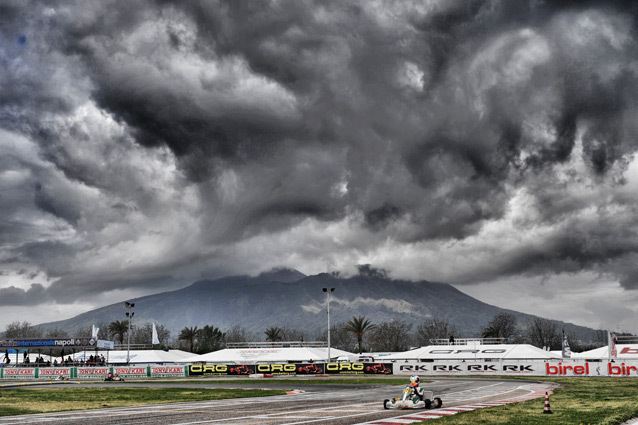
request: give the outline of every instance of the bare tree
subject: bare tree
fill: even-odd
[[[546,347],[550,347],[551,350],[560,350],[562,346],[562,337],[558,330],[557,323],[551,320],[539,318],[536,318],[528,323],[526,333],[528,339],[531,344],[539,348]]]
[[[132,330],[131,341],[132,344],[141,344],[152,345],[152,323],[146,323],[141,326],[138,325]],[[167,347],[170,338],[171,332],[164,325],[160,324],[156,324],[156,327],[160,346]]]
[[[69,337],[69,334],[64,330],[56,327],[46,332],[45,337],[50,338],[65,338]]]
[[[511,337],[515,334],[517,325],[517,318],[511,313],[503,312],[495,315],[485,328],[481,329],[481,338],[503,338],[507,339]]]
[[[302,331],[295,329],[293,329],[286,327],[282,328],[281,327],[283,341],[300,341],[304,339],[304,335]]]
[[[331,342],[331,347],[350,352],[357,351],[357,340],[353,333],[348,330],[348,324],[345,322],[340,322],[331,326],[330,330]],[[327,330],[325,328],[314,338],[318,341],[327,341]]]
[[[446,339],[451,335],[456,334],[456,328],[444,320],[435,317],[422,323],[417,327],[416,334],[416,341],[418,345],[423,346],[430,345],[430,340],[435,339]]]
[[[249,331],[237,324],[232,327],[228,330],[225,333],[224,341],[227,343],[246,342],[252,342],[257,340],[258,338],[254,333]]]
[[[14,321],[6,325],[4,334],[4,338],[38,338],[42,336],[42,331],[32,326],[30,322],[26,321],[21,322],[19,321]]]
[[[413,325],[400,320],[393,320],[388,322],[384,322],[376,326],[370,333],[368,338],[368,342],[371,351],[382,352],[388,351],[393,352],[405,351],[409,349],[413,338],[410,332]]]

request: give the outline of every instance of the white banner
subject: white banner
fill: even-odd
[[[186,376],[186,366],[151,366],[151,377],[182,377]]]
[[[562,361],[554,360],[549,361],[537,360],[526,361],[522,360],[500,361],[496,362],[474,361],[460,362],[456,361],[416,362],[398,362],[393,364],[393,374],[398,375],[454,376],[483,375],[496,375],[559,376],[601,376],[624,377],[638,377],[638,361],[634,360],[622,361],[618,360],[612,361],[605,360],[598,362],[576,359],[566,359]]]

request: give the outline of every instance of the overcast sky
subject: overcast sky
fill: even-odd
[[[198,279],[235,274],[254,274],[282,265],[310,274],[331,271],[354,274],[358,263],[387,269],[394,278],[447,282],[490,304],[589,326],[638,331],[638,6],[632,1],[465,0],[377,1],[201,1],[101,0],[55,1],[3,0],[0,5],[0,327],[14,320],[38,322],[62,319],[96,307],[137,296],[182,287]]]

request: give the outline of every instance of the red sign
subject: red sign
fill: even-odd
[[[163,377],[168,376],[185,376],[185,366],[155,366],[151,368],[151,376]]]
[[[71,368],[39,368],[39,377],[48,377],[67,376],[67,377],[71,375]]]
[[[35,378],[35,368],[4,368],[3,373],[4,378]]]

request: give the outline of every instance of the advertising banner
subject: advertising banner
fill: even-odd
[[[385,375],[393,373],[393,363],[378,363],[348,362],[338,362],[336,363],[327,363],[325,366],[325,374],[355,375],[360,374]]]
[[[590,361],[582,359],[565,359],[548,361],[538,360],[527,361],[519,360],[513,360],[498,362],[469,362],[447,361],[425,362],[403,362],[394,364],[394,373],[398,375],[439,375],[443,376],[466,375],[504,375],[561,377],[572,376],[601,376],[624,377],[638,377],[638,361],[634,360],[622,361],[617,359],[613,361]]]
[[[118,375],[122,378],[141,378],[150,376],[149,367],[145,366],[119,367],[113,367],[113,374]]]
[[[188,366],[150,366],[150,373],[151,377],[181,377],[188,376]]]
[[[3,368],[3,379],[36,379],[36,368],[16,367],[18,368]]]
[[[80,379],[102,379],[106,378],[110,370],[110,367],[78,367],[76,370],[76,377]]]
[[[248,375],[256,373],[255,370],[255,365],[190,365],[188,371],[189,376],[200,376],[223,375]]]
[[[38,377],[46,379],[56,379],[61,376],[61,377],[70,378],[72,377],[72,368],[68,367],[61,367],[59,368],[38,368]]]
[[[72,348],[95,347],[97,343],[97,338],[39,338],[37,339],[4,339],[0,340],[0,348],[60,348],[68,347]]]

